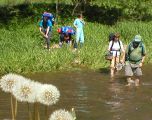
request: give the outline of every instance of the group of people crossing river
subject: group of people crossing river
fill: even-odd
[[[141,66],[142,68],[145,59],[146,51],[145,46],[143,42],[142,37],[140,35],[136,35],[126,48],[124,48],[124,46],[121,40],[120,39],[120,35],[121,34],[117,33],[116,34],[115,33],[109,43],[108,49],[109,53],[108,55],[109,59],[111,62],[111,68],[110,73],[111,71],[111,77],[114,77],[114,73],[118,70],[124,65],[125,67],[125,75],[127,78],[127,86],[131,86],[132,82],[133,84],[134,82],[135,86],[139,86],[140,80],[141,75],[142,77],[142,71]],[[134,81],[133,78],[134,74],[135,76]]]
[[[133,41],[132,39],[128,46],[124,46],[123,42],[120,39],[120,34],[118,33],[111,33],[109,37],[109,45],[107,49],[108,53],[107,55],[106,53],[106,59],[109,60],[110,60],[110,74],[113,79],[114,76],[116,71],[120,69],[120,67],[125,66],[125,75],[127,78],[127,85],[125,86],[130,86],[133,84],[135,84],[135,86],[139,86],[140,80],[141,75],[142,77],[142,71],[141,66],[142,68],[145,58],[146,52],[145,45],[144,45],[142,37],[138,34],[134,36]],[[76,29],[76,33],[75,31],[72,27],[68,26],[64,26],[59,29],[58,28],[59,38],[59,47],[63,47],[61,46],[65,43],[70,46],[72,45],[74,46],[74,50],[77,50],[79,43],[80,47],[82,47],[84,43],[84,35],[83,28],[85,24],[82,14],[79,14],[77,18],[74,20],[73,24]],[[44,12],[41,20],[39,23],[39,29],[41,33],[45,39],[46,45],[45,47],[50,51],[50,40],[52,36],[52,27],[54,23],[54,18],[52,14],[47,12]],[[72,36],[74,35],[76,36],[76,40],[74,41]],[[135,74],[135,78],[134,76]],[[134,77],[134,81],[133,79]]]

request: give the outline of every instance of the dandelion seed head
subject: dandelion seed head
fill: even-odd
[[[54,86],[52,85],[45,85],[47,84],[43,85],[42,86],[38,94],[38,101],[43,104],[48,105],[53,105],[54,104],[59,100],[60,94],[59,90]]]
[[[39,90],[40,88],[41,90],[42,84],[38,82],[33,82],[32,85],[33,83],[33,88],[35,92],[35,102],[38,102],[38,98]]]
[[[21,92],[24,98],[28,98],[31,93],[31,90],[29,86],[22,86],[21,88]]]
[[[32,82],[28,80],[27,81],[23,81],[16,85],[17,86],[13,88],[13,94],[16,98],[17,100],[21,102],[25,102],[34,103],[36,100],[36,94],[35,87],[33,83],[34,82]]]
[[[49,120],[74,120],[74,119],[71,113],[65,110],[61,109],[59,110],[57,110],[52,113],[49,118]]]
[[[19,75],[11,73],[7,74],[3,76],[2,77],[0,81],[0,86],[4,92],[12,92],[13,87],[16,86],[17,83],[22,80],[25,79],[25,78]]]

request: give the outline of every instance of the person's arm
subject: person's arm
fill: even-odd
[[[125,63],[125,52],[123,52],[122,55],[122,57],[120,61],[121,63]]]
[[[125,61],[125,50],[122,42],[120,40],[121,49],[122,53],[121,57],[122,55],[122,59],[119,61],[122,63],[126,62]]]
[[[39,27],[39,30],[42,35],[45,36],[45,35],[42,31],[42,27]]]
[[[142,63],[144,63],[145,57],[146,56],[143,56],[141,62]]]
[[[73,24],[76,29],[77,27],[77,19],[76,19]]]
[[[143,44],[142,49],[142,59],[140,64],[139,65],[141,68],[145,60],[146,52],[145,46]]]
[[[141,61],[139,65],[141,67],[142,67],[145,59],[145,56],[143,56]]]
[[[49,19],[47,22],[47,27],[45,37],[48,38],[48,34],[52,26],[52,23]]]
[[[110,52],[111,51],[112,41],[109,42],[108,51]]]
[[[46,30],[46,32],[45,37],[48,38],[48,34],[50,29],[49,25]]]
[[[127,60],[128,62],[129,60],[129,55],[131,50],[130,49],[132,45],[132,43],[128,43],[130,44],[127,46],[126,45],[125,52],[125,59],[124,57],[126,63]]]
[[[41,34],[45,37],[45,35],[43,31],[42,30],[42,25],[43,27],[42,22],[43,22],[42,19],[39,23],[39,30]]]

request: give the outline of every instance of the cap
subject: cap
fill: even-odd
[[[141,42],[141,40],[142,40],[140,35],[136,35],[134,39],[135,42]]]

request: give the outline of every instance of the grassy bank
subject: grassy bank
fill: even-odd
[[[85,33],[85,42],[84,46],[79,53],[74,53],[66,47],[59,49],[54,49],[50,52],[49,52],[43,48],[43,40],[39,33],[38,27],[37,23],[33,24],[24,25],[24,24],[19,25],[13,24],[7,28],[0,28],[0,46],[1,50],[0,59],[1,68],[0,66],[0,73],[14,72],[19,73],[34,72],[47,71],[58,70],[69,69],[73,69],[73,65],[75,67],[84,66],[93,69],[98,69],[103,67],[107,67],[108,63],[104,58],[104,54],[107,48],[108,44],[108,36],[110,32],[120,32],[122,41],[127,44],[132,40],[135,35],[139,33],[143,38],[143,40],[147,48],[147,53],[146,63],[152,62],[151,57],[152,59],[152,45],[151,47],[152,37],[152,22],[142,23],[144,22],[119,22],[113,26],[109,26],[96,23],[87,22],[85,28],[84,27]],[[58,26],[54,26],[52,43],[50,44],[58,43],[58,35],[56,31],[60,23]],[[75,59],[81,62],[78,64],[74,64]],[[70,23],[65,23],[68,25],[72,25],[72,19]]]

